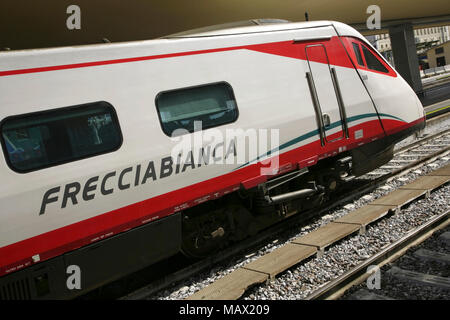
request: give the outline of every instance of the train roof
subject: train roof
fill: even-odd
[[[162,37],[163,39],[204,37],[208,37],[230,35],[276,31],[281,31],[285,30],[309,28],[324,26],[328,26],[333,23],[330,21],[296,22],[291,22],[287,20],[277,19],[255,19],[251,20],[247,20],[229,23],[215,25],[189,30]]]
[[[210,26],[181,32],[159,38],[160,39],[179,39],[198,38],[235,35],[270,32],[293,30],[299,29],[316,28],[327,26],[333,26],[340,36],[351,36],[363,39],[365,39],[358,31],[346,24],[340,22],[324,20],[319,21],[297,22],[292,22],[280,19],[255,19],[251,20],[247,20]]]

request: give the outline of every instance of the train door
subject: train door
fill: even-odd
[[[348,136],[348,130],[346,121],[346,117],[335,69],[330,66],[329,59],[325,45],[319,43],[305,46],[308,69],[306,74],[310,91],[317,117],[317,123],[319,130],[322,145],[340,140]]]

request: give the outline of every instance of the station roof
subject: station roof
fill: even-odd
[[[20,0],[1,0],[0,5],[0,24],[2,35],[0,42],[0,48],[6,47],[18,49],[61,46],[98,43],[105,38],[113,42],[152,39],[193,29],[235,21],[252,20],[267,17],[271,17],[296,22],[305,21],[305,11],[311,21],[326,20],[339,21],[353,26],[364,34],[368,34],[372,32],[366,29],[366,21],[369,15],[366,11],[370,5],[378,5],[381,10],[382,29],[391,25],[409,22],[413,23],[415,28],[450,24],[450,9],[449,0],[432,0],[422,1],[400,0],[270,0],[219,0],[209,1],[163,0],[127,0],[105,0],[101,1],[77,0],[76,4],[81,8],[81,30],[67,30],[66,21],[69,15],[65,10],[75,2],[68,0],[42,0],[38,1]],[[372,33],[381,33],[379,30]]]

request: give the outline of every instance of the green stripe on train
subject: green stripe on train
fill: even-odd
[[[277,148],[269,151],[265,154],[259,156],[255,159],[240,166],[233,170],[234,171],[246,166],[251,163],[255,162],[264,157],[270,156],[273,153],[285,149],[302,141],[319,134],[319,129],[314,130],[309,132],[305,134],[291,140],[281,145]],[[347,124],[364,118],[374,117],[378,117],[378,113],[366,113],[368,114],[363,114],[347,118]],[[331,124],[327,127],[325,131],[327,131],[342,125],[341,119]],[[392,118],[400,121],[405,122],[404,120],[395,116],[387,114],[381,113],[380,112],[379,117],[385,117]]]

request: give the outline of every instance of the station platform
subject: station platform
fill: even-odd
[[[446,99],[446,100],[430,105],[424,107],[427,118],[436,116],[444,113],[450,111],[450,99]]]
[[[448,99],[450,99],[450,80],[448,80],[448,81],[434,85],[435,86],[424,89],[423,93],[419,95],[419,98],[424,106],[428,106],[439,103]]]

